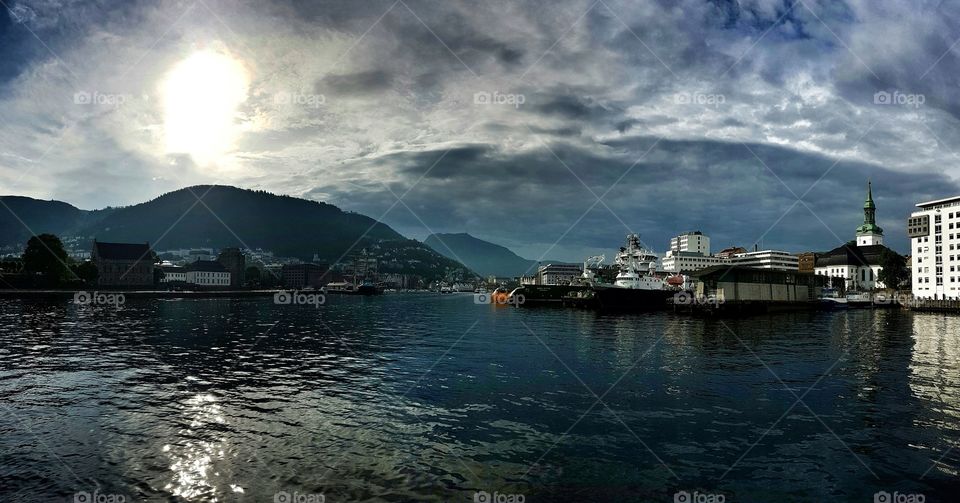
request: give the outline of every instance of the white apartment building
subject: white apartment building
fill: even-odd
[[[775,250],[760,250],[751,252],[735,254],[730,261],[733,265],[764,269],[787,271],[799,271],[799,257],[788,252]]]
[[[916,204],[919,210],[912,213],[907,224],[908,235],[911,239],[912,265],[912,292],[915,297],[945,299],[960,299],[960,195],[948,198]]]
[[[730,264],[730,259],[710,256],[710,238],[699,231],[691,231],[671,238],[669,247],[661,261],[662,270],[669,272],[691,272],[717,265]]]
[[[735,265],[756,268],[789,271],[797,271],[799,267],[799,257],[784,251],[770,250],[763,250],[739,253],[723,257],[710,255],[710,239],[699,231],[693,231],[682,234],[671,239],[669,249],[662,260],[662,270],[669,272],[692,272],[718,265]]]
[[[694,253],[686,252],[676,252],[668,251],[661,261],[662,269],[668,272],[691,272],[713,266],[719,265],[732,264],[730,259],[712,256],[706,256]]]
[[[668,253],[686,252],[699,254],[706,256],[710,256],[710,239],[699,230],[684,233],[671,239]]]

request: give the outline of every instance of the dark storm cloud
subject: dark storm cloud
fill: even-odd
[[[533,109],[541,114],[553,115],[572,120],[589,120],[603,118],[622,113],[615,105],[599,103],[594,99],[587,96],[566,94],[562,94],[547,98],[545,102],[534,105]]]
[[[957,193],[954,147],[960,145],[959,50],[960,5],[882,0],[722,0],[455,2],[435,0],[205,2],[216,18],[192,2],[166,3],[50,1],[13,1],[25,25],[0,16],[0,139],[0,183],[11,183],[23,172],[43,174],[24,178],[35,195],[54,195],[86,207],[135,202],[174,185],[216,181],[317,198],[377,217],[412,186],[405,205],[397,205],[384,219],[408,235],[464,231],[512,246],[534,259],[583,216],[550,256],[578,260],[587,252],[618,247],[629,228],[662,251],[671,234],[697,227],[712,236],[717,247],[753,244],[769,226],[763,245],[794,250],[827,249],[850,237],[859,220],[865,182],[871,177],[888,242],[905,251],[902,223],[915,202]],[[250,95],[239,115],[245,126],[227,168],[202,168],[164,152],[161,100],[137,109],[104,110],[72,106],[70,98],[79,86],[112,86],[111,75],[149,93],[168,67],[210,39],[223,43],[252,69]],[[924,94],[927,102],[917,110],[873,104],[877,91]],[[274,94],[299,90],[328,95],[327,103],[315,107],[277,106]],[[479,92],[523,95],[522,106],[477,105],[472,97]],[[37,42],[26,28],[34,29],[57,57]],[[706,105],[695,101],[697,96],[724,100]],[[604,198],[614,215],[594,197],[609,191]],[[58,145],[43,158],[45,145]]]
[[[863,217],[862,206],[868,178],[873,182],[880,226],[885,227],[888,243],[904,252],[907,248],[903,224],[917,200],[960,190],[960,186],[943,175],[916,177],[864,163],[844,162],[776,147],[703,141],[661,141],[603,198],[613,213],[600,204],[587,212],[596,199],[590,192],[604,194],[656,140],[649,138],[613,142],[610,146],[634,155],[600,156],[574,147],[557,145],[551,147],[570,169],[546,151],[508,156],[493,149],[471,146],[455,149],[438,161],[443,152],[437,151],[398,155],[390,164],[406,166],[410,181],[424,175],[423,166],[434,166],[404,199],[412,212],[400,204],[385,219],[402,231],[422,238],[430,232],[468,231],[507,243],[519,234],[538,246],[523,247],[530,258],[557,240],[586,211],[587,215],[564,237],[562,249],[579,251],[597,247],[615,248],[628,230],[642,233],[646,242],[662,251],[671,236],[684,229],[700,229],[712,237],[715,247],[764,245],[794,251],[827,250],[852,238]],[[396,199],[375,190],[365,194],[343,193],[342,198],[353,200],[350,206],[374,215],[384,212]],[[399,196],[411,187],[400,182],[390,189]],[[576,253],[549,253],[562,259],[578,260]],[[764,167],[751,150],[769,167]],[[591,190],[581,185],[578,176]]]
[[[391,87],[392,77],[387,72],[380,70],[371,70],[369,71],[339,75],[331,75],[324,78],[318,82],[316,88],[318,92],[332,92],[338,94],[363,94],[383,91]]]

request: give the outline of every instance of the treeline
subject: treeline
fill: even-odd
[[[18,258],[6,258],[0,261],[0,287],[20,289],[27,288],[81,288],[95,285],[98,275],[96,267],[91,261],[76,261],[69,257],[60,239],[54,234],[41,234],[28,239],[24,253]]]

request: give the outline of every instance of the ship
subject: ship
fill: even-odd
[[[638,234],[628,234],[626,246],[621,248],[615,260],[619,270],[613,285],[592,285],[594,306],[600,309],[615,310],[648,311],[666,309],[668,300],[676,293],[676,289],[671,288],[665,280],[656,274],[657,255],[643,247]]]
[[[356,290],[356,294],[361,295],[379,295],[383,293],[382,287],[370,280],[364,280],[361,284],[357,286]]]
[[[324,287],[323,291],[328,294],[349,295],[380,295],[383,291],[382,287],[368,280],[366,280],[357,285],[349,282],[333,282],[329,283]]]
[[[509,298],[517,305],[562,305],[568,297],[574,297],[585,292],[590,291],[596,280],[593,270],[599,267],[605,258],[601,255],[587,258],[584,262],[582,276],[564,284],[536,284],[532,283],[522,284],[509,293]]]

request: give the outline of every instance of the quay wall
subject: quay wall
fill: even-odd
[[[903,307],[913,311],[933,312],[960,313],[960,300],[938,299],[925,299],[910,298],[901,300]]]

